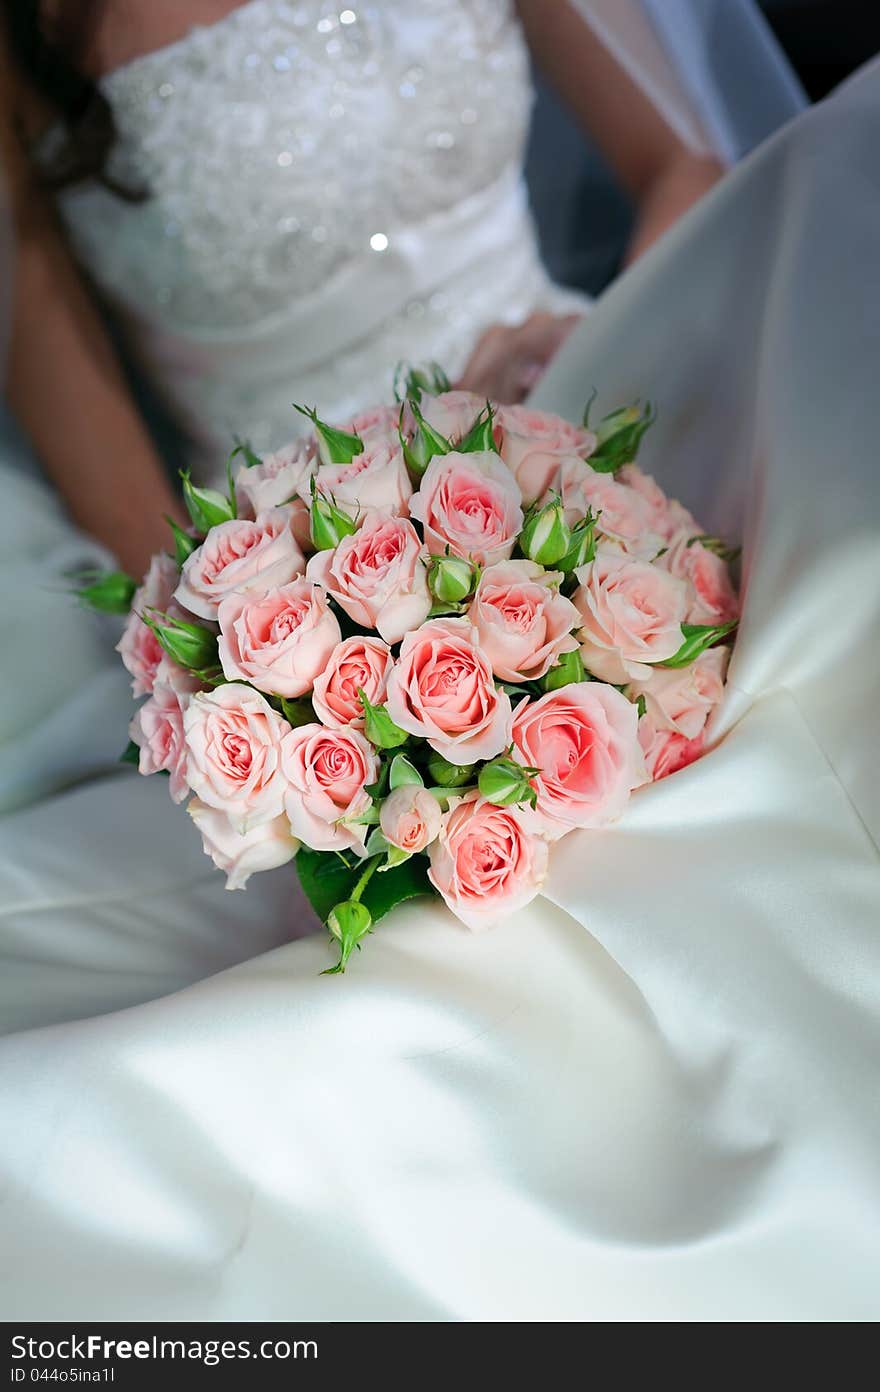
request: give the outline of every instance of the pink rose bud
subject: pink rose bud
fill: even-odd
[[[291,530],[292,515],[289,508],[276,508],[261,514],[255,521],[239,520],[229,521],[211,529],[202,545],[185,561],[175,595],[179,603],[201,618],[215,620],[221,601],[231,594],[265,593],[270,589],[286,584],[303,572],[304,558]]]
[[[338,644],[329,657],[323,669],[315,678],[312,700],[314,711],[321,723],[331,728],[340,729],[350,726],[363,728],[365,713],[359,694],[362,690],[369,700],[376,705],[384,704],[388,677],[393,666],[393,660],[389,646],[379,638],[355,635]]]
[[[153,556],[148,573],[133,598],[130,613],[117,649],[126,668],[132,676],[132,693],[136,697],[151,693],[157,680],[183,691],[197,689],[198,684],[187,672],[168,657],[153,629],[144,622],[142,615],[153,610],[180,618],[184,617],[171,600],[179,579],[178,568],[173,559],[164,553]]]
[[[442,816],[439,804],[434,796],[423,788],[415,784],[404,784],[393,790],[380,806],[380,828],[387,841],[393,846],[409,854],[417,853],[425,849],[438,835]]]
[[[658,729],[649,715],[644,715],[639,723],[639,738],[650,780],[657,781],[686,767],[700,758],[704,751],[705,734],[702,730],[694,739],[688,739],[686,735],[665,729]]]
[[[679,532],[665,553],[658,561],[661,568],[689,583],[690,593],[685,622],[695,625],[720,625],[735,620],[739,613],[739,604],[730,576],[728,564],[699,540],[688,536],[687,532]]]
[[[314,476],[318,466],[317,442],[311,437],[294,441],[250,466],[245,465],[239,469],[235,479],[235,486],[240,516],[255,517],[268,510],[290,503],[307,489],[309,481]]]
[[[192,697],[184,714],[188,783],[202,802],[226,814],[236,829],[245,831],[276,818],[283,810],[285,779],[281,772],[282,739],[291,728],[257,691],[239,683],[230,683]]]
[[[482,574],[468,616],[477,630],[479,646],[490,662],[495,676],[511,683],[540,679],[565,653],[578,650],[579,640],[573,634],[581,622],[579,611],[571,601],[558,592],[560,575],[544,571],[541,566],[530,560],[512,560],[490,566]]]
[[[293,833],[314,850],[354,850],[362,855],[368,826],[357,819],[373,805],[366,788],[378,780],[379,762],[374,750],[360,731],[353,729],[332,730],[313,722],[293,730],[284,737],[281,762],[286,785],[284,805]]]
[[[691,741],[702,732],[711,713],[723,698],[725,676],[730,650],[724,647],[714,647],[704,652],[688,666],[679,669],[654,666],[646,679],[632,683],[628,689],[631,701],[643,696],[645,711],[658,731],[672,731]]]
[[[653,559],[664,546],[664,537],[658,529],[659,524],[653,506],[640,492],[608,475],[593,472],[590,460],[586,465],[577,460],[567,459],[561,465],[557,482],[568,522],[573,528],[589,511],[596,516],[595,530],[619,549],[639,559]]]
[[[501,434],[500,451],[502,458],[515,476],[525,499],[534,501],[542,497],[552,487],[562,460],[573,458],[582,461],[594,451],[597,442],[594,434],[586,428],[575,426],[559,417],[524,406],[514,405],[498,407],[497,422]]]
[[[407,632],[418,627],[429,614],[431,602],[421,540],[411,523],[388,512],[368,511],[356,533],[341,541],[335,550],[321,552],[311,558],[307,568],[308,578],[322,584],[357,625],[368,629],[375,628],[387,643],[399,642]]]
[[[659,565],[633,559],[625,555],[600,548],[594,561],[576,572],[580,585],[572,598],[581,615],[581,656],[588,671],[601,680],[616,684],[648,678],[651,664],[674,656],[684,641],[682,626],[687,611],[689,591],[686,582],[673,576]]]
[[[183,716],[189,697],[166,685],[156,684],[151,698],[138,709],[129,726],[129,737],[139,749],[139,772],[144,776],[163,771],[170,775],[170,791],[173,801],[179,803],[187,797],[190,791],[186,776],[187,764],[187,751],[184,737]]]

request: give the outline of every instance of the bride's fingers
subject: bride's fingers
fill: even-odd
[[[517,327],[493,326],[483,334],[470,358],[458,385],[501,402],[508,403],[521,401],[535,385],[558,349],[578,322],[579,315],[559,317],[546,312],[538,312]]]

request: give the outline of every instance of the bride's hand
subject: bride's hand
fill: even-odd
[[[539,311],[517,326],[492,325],[479,339],[456,386],[502,403],[508,404],[521,402],[533,388],[562,344],[580,320],[580,315],[559,316]]]

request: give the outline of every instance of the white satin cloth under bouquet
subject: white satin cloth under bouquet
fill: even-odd
[[[321,937],[285,944],[292,910],[289,873],[257,877],[258,902],[214,890],[156,781],[116,777],[46,801],[4,821],[3,1018],[32,1026],[0,1043],[3,1306],[7,1318],[837,1320],[876,1319],[880,1224],[878,834],[875,717],[880,672],[875,387],[880,338],[876,248],[880,240],[880,69],[875,65],[758,151],[602,299],[541,387],[538,405],[569,415],[595,382],[612,405],[650,387],[663,407],[642,461],[714,531],[731,530],[744,541],[743,614],[725,698],[700,761],[634,795],[618,824],[569,836],[557,849],[544,895],[491,934],[452,932],[442,906],[405,905],[374,935],[356,970],[328,983]],[[283,945],[189,987],[216,934],[231,941],[230,905],[240,904],[239,930]]]
[[[252,874],[295,862],[300,885],[339,945],[339,972],[381,919],[403,901],[436,893],[470,929],[491,928],[534,899],[546,880],[551,844],[575,829],[604,827],[621,815],[634,789],[692,763],[703,751],[708,721],[720,701],[738,607],[722,540],[712,537],[633,462],[653,417],[650,407],[620,407],[588,429],[589,407],[581,426],[533,408],[494,405],[450,386],[436,370],[401,372],[400,402],[367,409],[343,426],[328,426],[312,411],[313,433],[262,460],[246,445],[232,451],[246,459],[225,493],[183,483],[192,528],[174,527],[174,551],[155,555],[140,587],[119,571],[89,576],[79,595],[92,606],[129,613],[119,649],[141,703],[131,723],[130,758],[144,775],[167,774],[172,801],[186,804],[230,890],[243,888]]]

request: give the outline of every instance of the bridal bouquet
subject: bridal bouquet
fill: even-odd
[[[732,555],[632,461],[653,415],[633,406],[581,426],[525,407],[496,406],[449,387],[438,371],[409,373],[395,407],[378,406],[335,429],[302,407],[312,426],[307,436],[262,460],[240,444],[228,468],[228,494],[183,483],[192,529],[174,528],[174,554],[156,555],[141,586],[119,574],[91,577],[82,598],[103,608],[131,609],[119,649],[139,698],[127,756],[144,774],[167,773],[174,802],[185,802],[211,856],[235,890],[256,872],[294,860],[303,889],[339,947],[338,972],[381,916],[404,899],[436,892],[468,928],[487,927],[528,902],[542,886],[553,842],[575,828],[598,828],[620,816],[634,788],[674,772],[701,755],[708,716],[721,698],[738,602],[727,565]]]

